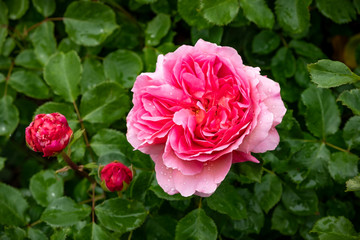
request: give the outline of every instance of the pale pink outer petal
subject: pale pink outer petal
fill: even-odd
[[[259,163],[259,161],[249,153],[239,152],[241,151],[234,151],[232,152],[233,156],[233,163],[236,163],[250,161],[255,163]]]
[[[183,175],[180,171],[174,170],[173,172],[173,176],[175,188],[183,196],[189,196],[201,193],[205,195],[210,195],[215,191],[219,184],[223,181],[230,169],[232,162],[232,154],[226,154],[216,160],[209,162],[203,169],[201,173],[194,175]]]

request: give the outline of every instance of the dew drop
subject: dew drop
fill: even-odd
[[[171,188],[171,191],[174,191],[175,189],[176,188]]]

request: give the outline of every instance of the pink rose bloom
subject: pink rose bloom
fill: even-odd
[[[36,115],[34,120],[26,129],[26,141],[29,147],[33,150],[37,152],[42,152],[44,157],[53,156],[61,152],[68,144],[73,132],[69,126],[65,116],[59,113],[53,113],[49,114],[40,114]]]
[[[264,76],[260,75],[260,69],[243,65],[242,60],[235,49],[228,47],[221,47],[203,40],[199,40],[194,47],[183,45],[174,52],[158,56],[156,71],[152,73],[144,73],[137,77],[133,90],[133,102],[134,106],[127,117],[127,138],[134,148],[150,155],[155,163],[156,177],[159,184],[168,194],[210,196],[225,177],[229,171],[232,163],[249,161],[260,162],[250,153],[260,153],[275,149],[279,142],[279,136],[275,128],[282,120],[286,110],[281,99],[279,84]]]
[[[109,164],[108,164],[100,170],[100,178],[102,182],[101,186],[102,185],[104,189],[112,192],[125,190],[128,185],[129,185],[133,177],[132,171],[129,168],[123,164],[119,162],[113,162]]]

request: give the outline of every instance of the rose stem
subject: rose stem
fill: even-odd
[[[78,164],[77,166],[63,150],[61,153],[61,155],[67,164],[77,173],[83,177],[87,178],[91,183],[96,183],[94,179],[89,176],[87,172],[81,171],[78,166]]]

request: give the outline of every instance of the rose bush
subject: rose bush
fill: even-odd
[[[59,113],[53,113],[49,114],[39,114],[35,116],[34,120],[26,129],[25,135],[28,146],[33,150],[37,152],[42,152],[44,157],[54,156],[62,151],[68,144],[73,132],[69,126],[65,116]]]
[[[130,183],[133,177],[132,171],[126,166],[123,164],[119,162],[112,162],[99,169],[100,171],[100,178],[102,182],[102,186],[108,191],[114,192],[115,191],[120,191],[125,190]]]
[[[183,45],[174,52],[159,56],[155,73],[144,73],[137,77],[133,90],[133,102],[134,106],[127,118],[127,138],[134,148],[150,155],[155,163],[156,177],[159,184],[167,193],[172,194],[208,196],[212,194],[227,174],[232,163],[249,161],[259,162],[251,153],[260,153],[275,149],[279,142],[279,136],[275,128],[282,120],[286,110],[281,99],[279,84],[264,76],[260,75],[260,69],[244,65],[241,58],[234,48],[222,47],[199,39],[194,47]]]

